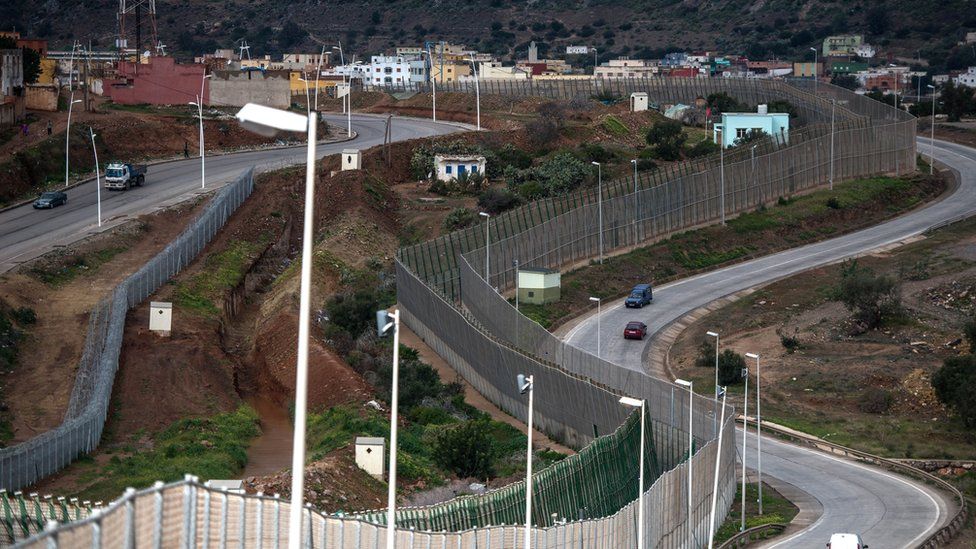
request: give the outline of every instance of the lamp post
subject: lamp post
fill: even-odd
[[[241,125],[250,130],[269,137],[280,131],[307,132],[308,140],[301,269],[300,304],[295,393],[295,423],[292,462],[291,502],[289,518],[289,549],[300,549],[302,545],[302,520],[305,460],[305,435],[306,421],[311,272],[314,216],[315,154],[317,124],[306,116],[249,102],[236,115]]]
[[[598,64],[598,52],[596,47],[593,47],[594,59],[594,76],[596,75],[596,71]]]
[[[388,501],[386,533],[386,547],[395,549],[396,527],[396,510],[397,448],[398,407],[399,336],[399,310],[395,310],[391,313],[385,311],[377,311],[377,324],[378,336],[383,337],[393,329],[393,367],[391,387],[391,411],[390,444],[388,490]]]
[[[486,242],[485,246],[486,250],[485,275],[485,282],[490,285],[489,277],[490,273],[489,267],[490,257],[490,214],[486,212],[479,212],[479,216],[486,218],[485,225]]]
[[[433,76],[433,68],[434,64],[432,55],[430,50],[429,43],[427,45],[427,55],[429,67],[428,72],[428,79],[431,83],[432,101],[432,119],[435,123],[437,121],[436,114],[436,82]]]
[[[715,465],[711,505],[708,548],[713,549],[714,545],[714,535],[716,526],[715,522],[716,514],[718,485],[720,469],[723,438],[724,429],[720,429],[718,435],[718,442]],[[724,415],[726,400],[726,388],[722,386],[721,391],[722,399],[719,425],[724,424]]]
[[[834,150],[835,128],[835,115],[836,99],[830,99],[831,105],[831,127],[830,150],[829,182],[829,189],[832,190],[834,183]]]
[[[745,462],[747,446],[748,424],[748,379],[749,369],[747,367],[742,369],[742,375],[745,383],[743,417],[743,436],[742,455],[741,504],[741,514],[740,531],[745,531],[745,505],[746,483],[746,462]]]
[[[601,356],[601,346],[602,320],[602,316],[601,312],[602,304],[601,298],[591,296],[589,299],[590,302],[596,302],[598,307],[598,312],[597,319],[598,323],[597,344],[597,357],[600,358]]]
[[[321,67],[322,61],[324,57],[325,51],[325,45],[323,45],[321,49],[320,55],[317,61],[316,70],[315,86],[314,103],[314,109],[317,113],[318,109],[317,106],[317,102],[319,91],[319,86],[321,71]]]
[[[755,150],[758,145],[754,145],[750,148],[751,158],[751,170],[752,182],[758,193],[763,204],[765,200],[765,195],[761,190],[757,180],[756,181],[755,158]]]
[[[719,396],[718,373],[719,365],[719,333],[712,331],[707,331],[705,336],[714,337],[715,339],[715,398],[717,399]]]
[[[724,165],[724,142],[720,148],[720,198],[721,222],[722,226],[726,225],[725,214],[725,188]],[[723,132],[725,130],[723,125]]]
[[[65,187],[67,187],[69,183],[69,160],[70,132],[70,128],[72,108],[73,104],[82,102],[79,100],[73,100],[73,90],[69,102],[69,108],[68,112],[65,145]]]
[[[532,442],[533,418],[534,376],[530,375],[518,374],[517,379],[517,383],[520,394],[528,393],[527,438],[526,476],[525,487],[525,510],[524,549],[530,549],[531,540],[530,536],[531,532],[531,521],[532,517],[531,513],[532,495]]]
[[[598,202],[599,246],[600,264],[603,264],[604,260],[603,233],[602,197],[602,167],[600,163],[595,161],[590,163],[598,167]]]
[[[814,51],[815,57],[814,65],[813,69],[815,89],[814,94],[816,95],[818,92],[818,75],[819,77],[818,70],[818,50],[814,47],[808,48],[813,51]]]
[[[337,46],[332,46],[332,50],[338,50],[340,57],[340,63],[343,68],[343,83],[347,82],[346,81],[346,69],[344,61],[344,58],[341,46],[341,41],[339,41]],[[346,110],[346,99],[344,96],[342,103],[343,114]]]
[[[639,213],[638,176],[637,172],[638,166],[638,159],[632,159],[631,162],[633,166],[634,182],[634,244],[637,245],[638,241],[638,225]]]
[[[97,211],[97,226],[102,227],[102,221],[100,197],[100,191],[101,187],[100,178],[100,171],[97,154],[97,149],[95,143],[95,138],[97,134],[94,134],[93,129],[89,126],[90,135],[93,151],[95,164],[96,178]]]
[[[513,266],[515,270],[515,305],[516,311],[519,311],[519,292],[520,288],[519,271],[519,260],[515,259],[513,262]]]
[[[299,81],[304,83],[306,97],[307,115],[309,120],[312,120],[311,113],[311,105],[309,87],[309,81],[306,74],[303,72],[301,77],[298,78]]]
[[[470,56],[472,65],[472,69],[474,73],[475,82],[476,86],[476,100],[477,126],[477,130],[480,131],[481,129],[480,106],[480,85],[479,81],[480,79],[474,57],[473,52]]]
[[[693,446],[693,381],[680,379],[676,379],[675,384],[688,388],[689,400],[689,406],[688,411],[689,417],[688,424],[689,428],[688,433],[688,485],[687,518],[689,530],[689,536],[688,540],[690,544],[694,538],[694,527],[692,519],[692,508],[693,510],[692,497],[693,461],[692,462]]]
[[[759,515],[763,515],[762,504],[762,479],[761,456],[761,398],[760,358],[758,354],[752,353],[746,353],[746,357],[756,359],[756,405],[757,409],[756,416],[757,457],[758,487],[758,511]]]
[[[639,485],[638,508],[638,538],[637,549],[644,549],[644,502],[643,498],[644,490],[645,431],[645,400],[641,399],[640,400],[624,396],[619,399],[620,404],[627,406],[639,408],[640,412],[640,442],[639,465]]]
[[[930,138],[930,174],[934,174],[934,139],[935,117],[936,105],[935,86],[930,84],[926,87],[932,90],[932,114]]]

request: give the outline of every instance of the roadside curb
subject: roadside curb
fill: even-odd
[[[306,147],[303,145],[278,145],[280,146],[265,147],[241,150],[220,152],[216,152],[212,154],[208,154],[207,158],[221,157],[248,153]],[[176,158],[170,158],[160,159],[143,162],[147,166],[156,166],[171,163],[192,160],[193,158]],[[353,131],[353,135],[344,137],[340,139],[317,141],[316,146],[333,144],[346,142],[354,140],[358,138],[358,132]],[[67,186],[55,190],[63,192],[91,182],[95,181],[96,177],[88,177],[88,178],[71,183]],[[36,199],[36,197],[0,208],[1,213],[28,205],[33,203]],[[55,188],[50,191],[41,191],[44,192],[53,192]]]

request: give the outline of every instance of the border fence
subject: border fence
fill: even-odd
[[[139,270],[120,283],[109,296],[98,303],[90,315],[88,332],[82,356],[63,423],[57,427],[22,443],[0,450],[0,486],[7,490],[14,490],[31,484],[62,469],[81,454],[91,452],[99,443],[107,416],[115,374],[118,366],[127,311],[141,302],[171,277],[188,265],[220,229],[232,213],[240,206],[253,190],[253,170],[248,170],[235,181],[221,188],[203,210],[178,237]]]
[[[565,268],[594,258],[755,208],[760,204],[823,184],[833,167],[834,181],[915,168],[914,117],[825,83],[814,90],[804,82],[659,78],[550,82],[482,82],[482,93],[564,99],[646,91],[656,102],[692,102],[720,90],[749,103],[790,100],[805,126],[790,133],[789,143],[760,142],[755,149],[738,150],[627,179],[605,182],[598,196],[595,188],[534,202],[492,218],[487,240],[483,227],[462,230],[400,250],[396,261],[398,297],[404,321],[480,393],[516,418],[526,420],[527,404],[514,383],[517,373],[535,375],[535,424],[556,439],[583,449],[579,455],[537,473],[533,489],[536,526],[532,532],[534,547],[631,547],[636,544],[638,499],[645,501],[644,534],[648,547],[687,548],[707,545],[713,475],[719,471],[716,522],[722,524],[735,494],[734,426],[730,406],[721,425],[715,416],[723,412],[716,402],[640,372],[625,369],[562,342],[513,308],[500,293],[514,286],[514,259],[522,266]],[[287,503],[276,498],[242,496],[215,491],[191,479],[127,494],[84,519],[49,530],[23,544],[27,547],[130,547],[148,545],[279,546],[287,541]],[[397,547],[518,548],[523,526],[496,523],[519,522],[524,510],[518,483],[478,496],[460,498],[436,506],[398,509]],[[308,508],[304,543],[307,547],[380,548],[385,530],[383,512],[365,512],[353,517],[325,516]],[[645,400],[648,437],[645,494],[636,494],[635,415],[617,402],[623,394]],[[144,293],[115,293],[105,315],[124,318],[125,309],[144,298],[163,279],[141,282]],[[108,342],[96,356],[116,355],[121,336]],[[437,91],[474,92],[473,84],[455,83]],[[487,243],[490,264],[501,268],[482,277]],[[163,253],[168,265],[192,258]],[[718,433],[729,442],[718,456]]]

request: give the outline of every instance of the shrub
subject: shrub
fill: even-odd
[[[862,392],[861,396],[858,403],[858,407],[862,412],[876,414],[884,414],[889,410],[893,402],[893,396],[889,391],[881,388],[871,387]]]
[[[971,396],[976,393],[976,355],[971,355],[956,356],[945,359],[943,366],[932,375],[931,383],[940,402],[960,416],[965,425],[970,428],[976,427],[976,399]]]
[[[21,307],[13,311],[13,317],[16,322],[22,326],[31,325],[35,323],[37,318],[34,310],[28,307]]]
[[[615,156],[615,152],[595,143],[585,143],[578,148],[581,159],[587,162],[593,162],[606,163],[612,160]]]
[[[715,344],[709,339],[707,339],[702,341],[698,348],[699,352],[694,365],[701,367],[709,367],[714,368],[715,364]]]
[[[719,92],[708,95],[706,99],[707,104],[711,109],[713,115],[728,112],[743,112],[751,110],[748,106],[740,102],[724,92]]]
[[[740,354],[726,348],[719,356],[719,367],[718,376],[720,385],[730,385],[737,384],[742,382],[742,371],[746,366],[745,358]]]
[[[708,155],[719,151],[719,145],[713,142],[709,139],[705,139],[692,146],[685,149],[685,153],[688,158],[696,158]]]
[[[863,324],[866,329],[872,329],[877,327],[884,321],[900,314],[901,309],[900,300],[900,289],[895,278],[884,275],[876,275],[871,269],[859,267],[856,259],[845,262],[841,272],[841,280],[837,293],[837,300],[842,302],[854,314],[856,319]]]
[[[340,294],[333,297],[326,303],[326,309],[331,323],[353,337],[357,336],[375,323],[375,313],[380,307],[379,299],[375,291],[361,290],[350,294]]]
[[[795,202],[797,200],[794,198],[790,197],[786,197],[780,196],[777,200],[777,204],[780,206],[787,206]]]
[[[648,158],[640,158],[637,162],[637,168],[642,171],[649,170],[656,170],[658,167],[657,163],[653,160]]]
[[[445,218],[442,225],[445,230],[449,232],[468,227],[475,224],[478,216],[472,211],[465,208],[456,208],[449,213]]]
[[[418,360],[406,360],[401,358],[399,366],[399,387],[398,392],[399,406],[408,410],[421,404],[427,398],[436,399],[444,395],[444,387],[436,371],[432,366]],[[376,386],[379,396],[390,403],[392,380],[392,366],[391,361],[384,361],[377,372],[377,381]]]
[[[494,441],[490,434],[490,427],[488,418],[480,418],[445,427],[436,437],[433,444],[433,457],[441,467],[452,471],[460,477],[469,477],[486,478],[492,476],[492,464],[496,454]]]
[[[656,123],[646,133],[645,138],[648,144],[654,146],[658,158],[665,160],[672,161],[680,159],[681,150],[686,138],[682,130],[682,126],[680,122],[668,120]]]
[[[831,209],[839,209],[841,208],[841,204],[837,198],[832,196],[826,201],[826,206]]]
[[[478,205],[480,209],[492,215],[496,215],[514,207],[520,203],[519,197],[507,189],[495,188],[490,188],[483,191],[478,198]]]
[[[781,344],[787,353],[791,354],[800,348],[800,343],[798,338],[796,334],[790,335],[782,334],[781,332],[780,337]]]
[[[965,338],[968,344],[971,353],[976,353],[976,317],[969,319],[964,325],[963,329]]]

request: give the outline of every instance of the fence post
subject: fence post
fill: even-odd
[[[163,504],[162,488],[165,483],[158,481],[153,485],[154,491],[155,513],[155,522],[153,525],[153,545],[155,549],[160,549],[162,545]]]

